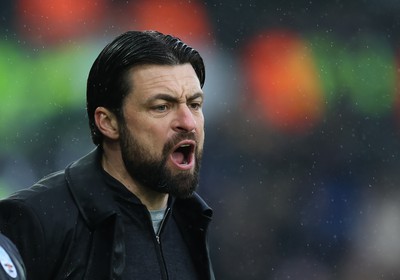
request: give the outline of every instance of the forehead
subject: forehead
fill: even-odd
[[[142,65],[133,67],[129,73],[129,77],[131,85],[131,93],[135,93],[133,95],[147,96],[148,95],[162,93],[167,93],[175,95],[192,94],[202,92],[199,80],[193,68],[190,64],[184,64],[182,65]]]

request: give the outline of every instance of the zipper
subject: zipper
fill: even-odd
[[[164,269],[166,280],[170,279],[169,278],[168,272],[166,264],[164,257],[163,250],[161,244],[161,240],[160,236],[162,232],[164,225],[171,211],[172,210],[168,207],[163,218],[156,234],[155,235],[155,236],[158,246],[162,262]]]
[[[160,235],[166,220],[169,214],[170,210],[170,208],[167,208],[165,214],[163,218],[156,234],[156,239],[158,244],[161,245]]]

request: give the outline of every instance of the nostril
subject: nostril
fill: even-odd
[[[180,127],[176,127],[176,130],[180,132],[195,132],[195,128],[189,128],[182,126],[178,126]]]
[[[195,131],[196,127],[196,121],[188,119],[183,119],[185,120],[178,120],[176,123],[175,127],[176,131],[185,132],[191,132]]]

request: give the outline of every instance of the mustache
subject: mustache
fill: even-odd
[[[184,140],[190,140],[195,141],[197,148],[198,140],[196,134],[193,132],[180,132],[178,133],[173,135],[164,146],[164,151],[166,152],[170,150],[174,147],[180,142]]]

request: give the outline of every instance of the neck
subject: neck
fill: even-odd
[[[164,193],[160,193],[139,184],[131,177],[126,169],[122,159],[121,153],[119,148],[112,148],[107,145],[103,145],[103,153],[102,157],[101,162],[103,169],[113,177],[120,182],[142,202],[146,206],[148,210],[155,210],[164,209],[167,205],[168,198],[168,194]]]

